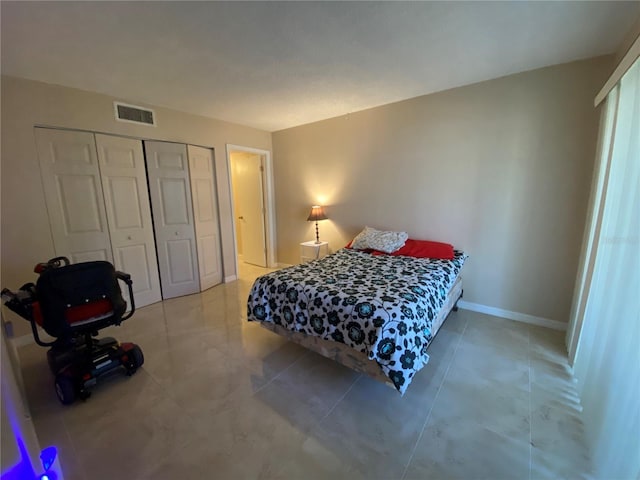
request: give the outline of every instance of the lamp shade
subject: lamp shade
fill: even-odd
[[[307,221],[316,221],[323,220],[327,219],[327,217],[322,206],[313,205],[310,213],[307,219]]]

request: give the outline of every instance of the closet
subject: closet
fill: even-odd
[[[94,260],[109,260],[119,270],[132,274],[136,306],[142,306],[168,298],[197,292],[222,282],[220,238],[212,150],[167,142],[145,141],[136,139],[86,132],[36,128],[36,140],[45,197],[56,256],[67,256],[74,262]],[[196,238],[196,232],[204,233]]]

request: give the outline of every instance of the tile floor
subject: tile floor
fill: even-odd
[[[522,479],[589,478],[589,457],[584,445],[580,410],[566,360],[563,333],[462,310],[452,313],[430,347],[430,363],[418,374],[404,397],[390,388],[287,341],[246,320],[245,303],[252,280],[263,270],[245,265],[240,280],[214,288],[201,294],[174,299],[140,309],[129,322],[107,332],[120,340],[138,342],[146,356],[145,366],[132,377],[114,376],[98,386],[89,400],[65,407],[57,403],[43,348],[32,345],[20,348],[26,389],[41,446],[57,445],[66,479],[72,480],[131,479],[439,479]]]

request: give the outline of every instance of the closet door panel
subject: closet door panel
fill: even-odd
[[[92,133],[41,128],[36,128],[35,133],[44,191],[56,256],[67,256],[73,263],[96,260],[113,261],[112,251],[101,183],[94,136]]]
[[[102,183],[114,259],[116,269],[129,273],[132,277],[134,294],[136,305],[141,307],[162,300],[155,244],[142,142],[138,140],[108,135],[96,134],[96,143]]]
[[[163,225],[168,226],[190,226],[191,216],[188,206],[188,193],[189,187],[187,183],[187,179],[175,178],[160,178],[158,181],[160,196],[160,201],[159,205],[162,215]]]
[[[199,292],[200,288],[194,224],[187,152],[187,145],[165,142],[145,141],[145,150],[156,241],[163,299]]]
[[[222,282],[223,275],[217,197],[217,192],[215,186],[213,155],[213,150],[189,145],[188,149],[191,184],[193,197],[195,225],[199,266],[200,284],[202,290],[209,288]]]
[[[197,275],[193,268],[195,253],[193,250],[191,241],[187,239],[180,239],[176,240],[170,240],[166,242],[166,258],[169,265],[169,272],[171,283],[175,285],[191,283],[197,280]]]
[[[143,306],[153,302],[145,302],[140,292],[147,292],[157,288],[158,292],[152,301],[159,301],[161,298],[159,288],[159,279],[152,279],[152,275],[148,266],[148,257],[150,252],[144,243],[139,245],[123,246],[113,250],[118,263],[126,266],[125,271],[131,275],[134,282],[133,288],[137,306]],[[155,251],[152,256],[155,257]]]

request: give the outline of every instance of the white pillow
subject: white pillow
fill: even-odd
[[[403,246],[408,238],[408,234],[405,232],[382,231],[366,226],[363,231],[358,234],[354,239],[351,245],[351,248],[356,249],[372,249],[381,251],[387,253],[391,253],[397,250]]]

